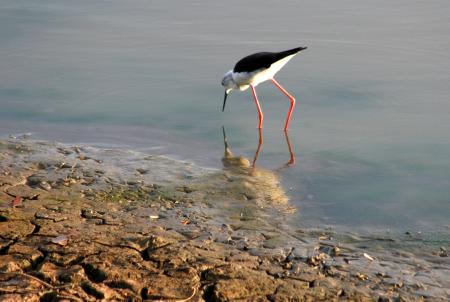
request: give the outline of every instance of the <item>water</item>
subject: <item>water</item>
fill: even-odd
[[[373,1],[282,1],[173,2],[165,1],[21,1],[3,0],[0,5],[0,135],[32,131],[37,137],[69,142],[103,143],[131,147],[191,160],[201,165],[219,167],[223,150],[221,127],[225,125],[229,142],[235,153],[251,158],[258,144],[257,115],[249,91],[230,95],[225,113],[221,112],[223,92],[220,82],[223,75],[241,57],[256,51],[282,50],[298,46],[308,46],[279,73],[277,80],[299,100],[288,132],[298,161],[294,167],[282,168],[279,172],[292,203],[299,210],[290,223],[301,225],[330,225],[354,230],[437,231],[449,235],[450,215],[450,31],[450,4],[446,1]],[[280,168],[290,159],[282,129],[289,102],[271,83],[264,83],[257,87],[265,116],[264,143],[257,165],[270,169]]]

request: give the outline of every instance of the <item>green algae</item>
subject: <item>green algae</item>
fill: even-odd
[[[126,187],[116,187],[110,191],[96,191],[93,196],[94,200],[101,202],[112,202],[131,201],[135,201],[148,202],[156,200],[150,193],[148,189],[141,187],[134,188]]]

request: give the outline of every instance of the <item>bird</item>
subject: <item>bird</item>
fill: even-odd
[[[291,59],[300,51],[307,49],[307,47],[299,47],[279,52],[260,52],[252,54],[243,58],[237,62],[233,69],[225,73],[221,83],[225,90],[222,112],[225,110],[226,101],[228,96],[233,89],[239,89],[240,91],[244,91],[250,87],[257,109],[259,118],[258,129],[261,129],[263,125],[263,114],[256,92],[255,87],[259,84],[268,80],[271,80],[275,85],[290,101],[290,105],[285,124],[284,131],[288,130],[291,117],[295,104],[295,98],[284,89],[274,78],[275,74]]]

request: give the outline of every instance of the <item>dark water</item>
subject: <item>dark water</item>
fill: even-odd
[[[202,165],[219,167],[222,153],[222,124],[226,127],[229,142],[234,152],[252,158],[258,143],[257,116],[249,91],[231,94],[225,114],[220,111],[223,93],[220,80],[239,58],[256,51],[276,51],[298,46],[309,46],[308,50],[298,54],[278,75],[277,80],[296,97],[298,102],[291,124],[290,138],[298,163],[279,172],[292,203],[300,210],[293,223],[316,225],[335,225],[353,229],[438,230],[449,233],[450,213],[450,4],[446,1],[282,1],[218,1],[17,1],[3,0],[0,4],[0,134],[32,132],[38,137],[70,142],[103,143],[142,149],[192,160]],[[257,89],[265,115],[264,144],[257,165],[270,169],[281,167],[290,159],[282,129],[289,102],[271,83],[262,83]]]

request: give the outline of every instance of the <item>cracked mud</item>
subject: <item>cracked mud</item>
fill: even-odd
[[[333,241],[324,230],[301,230],[288,234],[276,228],[278,221],[270,217],[270,211],[275,211],[281,218],[292,210],[275,176],[268,171],[252,169],[245,159],[225,154],[223,171],[205,170],[165,158],[145,155],[124,154],[116,150],[98,150],[86,147],[66,146],[20,140],[0,141],[0,301],[7,301],[161,301],[390,301],[446,301],[449,297],[448,284],[449,260],[445,249],[436,255],[433,266],[440,267],[438,273],[418,270],[415,263],[401,268],[402,273],[393,274],[398,268],[394,261],[364,256],[358,249]]]

